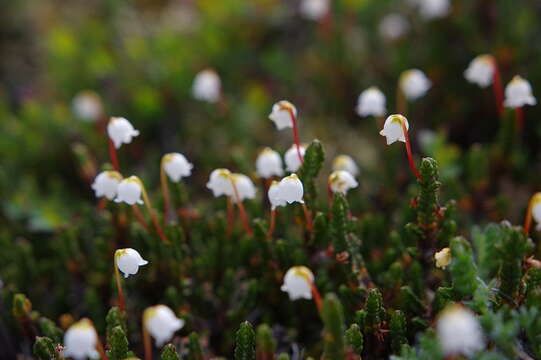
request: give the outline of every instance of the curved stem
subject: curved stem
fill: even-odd
[[[320,294],[314,282],[308,279],[306,280],[309,282],[313,298],[317,308],[320,313],[322,312],[322,299]]]
[[[234,180],[230,176],[230,181],[232,186],[236,203],[239,209],[239,212],[243,226],[245,230],[249,235],[253,235],[253,232],[250,226],[250,223],[245,209],[243,204],[241,200]]]
[[[493,61],[494,70],[493,79],[493,90],[496,103],[497,111],[500,116],[504,113],[504,109],[503,104],[504,93],[500,74],[499,68],[497,63],[495,59]]]
[[[523,108],[521,107],[517,107],[516,109],[515,107],[515,112],[516,126],[518,131],[521,132],[523,131],[524,127],[524,115]]]
[[[277,210],[276,209],[272,209],[270,215],[270,223],[267,235],[268,238],[272,238],[272,236],[274,232],[276,220],[276,214]]]
[[[304,159],[300,149],[300,142],[299,138],[298,131],[297,119],[291,107],[287,107],[287,111],[289,112],[291,119],[293,127],[294,142],[296,147],[297,153],[299,159],[301,164],[305,163],[304,162]]]
[[[114,257],[115,279],[118,292],[118,297],[119,307],[122,312],[125,312],[125,299],[121,282],[121,278],[118,267],[117,258],[116,254],[115,253]]]
[[[109,138],[109,153],[111,161],[112,164],[115,171],[120,171],[119,163],[118,161],[116,148],[114,145],[113,141]]]
[[[168,219],[172,216],[171,211],[171,199],[168,184],[167,176],[165,172],[164,166],[164,162],[163,157],[160,164],[160,179],[162,194],[164,201],[164,215],[166,219]]]
[[[411,145],[408,131],[404,122],[400,120],[400,122],[406,142],[405,143],[408,159],[409,165],[416,178],[420,180],[420,175],[418,171],[414,162],[412,153],[411,149]]]
[[[142,190],[142,194],[145,205],[146,206],[152,221],[154,227],[157,233],[160,238],[164,243],[169,244],[171,243],[163,231],[159,223],[158,219],[150,201],[149,197],[144,185],[140,179],[138,179],[138,181],[140,185]]]
[[[135,216],[137,220],[141,225],[147,232],[149,231],[149,227],[138,205],[134,204],[132,207]]]

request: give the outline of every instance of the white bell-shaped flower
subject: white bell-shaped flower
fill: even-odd
[[[303,198],[304,191],[302,183],[298,177],[295,173],[294,173],[286,177],[281,180],[278,186],[279,192],[279,197],[285,201],[290,204],[295,202],[304,203]]]
[[[258,176],[265,179],[269,178],[273,176],[283,176],[284,171],[281,157],[279,153],[267,147],[260,152],[256,160],[256,169]]]
[[[394,143],[395,141],[399,141],[406,142],[405,135],[401,124],[404,123],[407,131],[409,128],[409,124],[407,120],[404,116],[397,114],[388,116],[384,124],[384,128],[380,131],[380,135],[381,135],[386,137],[387,145]]]
[[[218,197],[224,195],[229,196],[233,196],[233,190],[231,180],[232,173],[227,169],[220,168],[212,171],[210,175],[209,180],[206,185],[208,189],[212,190],[214,197]]]
[[[505,96],[504,105],[509,108],[517,108],[521,107],[525,105],[536,105],[537,102],[535,98],[532,93],[532,88],[529,82],[520,76],[516,75],[507,85],[505,89]]]
[[[155,339],[157,347],[161,347],[165,343],[171,339],[176,331],[180,330],[185,324],[184,320],[177,318],[174,312],[168,307],[164,305],[156,305],[146,309],[143,316],[144,320],[144,325],[149,334]]]
[[[129,205],[142,204],[144,203],[141,198],[143,189],[142,188],[140,180],[135,176],[132,176],[123,180],[122,180],[118,186],[117,195],[115,202],[119,203],[123,202],[129,204]]]
[[[256,195],[256,188],[254,184],[250,178],[243,174],[236,173],[231,175],[231,178],[235,185],[237,192],[236,194],[233,190],[232,200],[235,204],[239,200],[242,202],[246,199],[254,199]],[[238,195],[239,199],[235,197]]]
[[[69,327],[64,336],[64,348],[63,353],[64,357],[70,357],[77,360],[81,360],[89,358],[94,359],[99,357],[99,354],[97,350],[98,337],[95,329],[92,323],[89,319],[84,318]]]
[[[165,172],[172,182],[178,182],[184,177],[190,176],[193,168],[193,164],[188,161],[185,156],[179,153],[169,153],[164,156],[162,161]]]
[[[125,278],[129,277],[129,275],[133,275],[137,273],[139,267],[148,264],[148,261],[143,259],[139,252],[134,249],[130,248],[123,249],[119,249],[115,251],[115,261],[118,268],[124,275]]]
[[[447,247],[435,253],[434,258],[436,262],[436,267],[444,269],[450,264],[452,258],[451,256],[451,252],[450,248]]]
[[[271,209],[274,210],[278,207],[287,205],[287,201],[282,197],[282,193],[280,187],[280,183],[276,181],[273,181],[270,186],[268,192],[268,198],[271,205]]]
[[[281,130],[287,128],[293,128],[293,121],[291,117],[290,111],[293,113],[294,117],[297,117],[297,112],[296,108],[293,104],[285,100],[283,100],[278,102],[273,105],[271,113],[268,118],[274,122],[278,130]]]
[[[362,92],[359,96],[356,109],[358,115],[362,117],[367,116],[381,116],[385,115],[386,111],[386,99],[384,94],[376,87],[370,87]]]
[[[281,290],[288,293],[290,300],[305,299],[312,299],[312,285],[314,281],[314,276],[311,270],[304,266],[294,266],[287,271],[283,281],[283,285],[281,286]]]
[[[139,131],[134,129],[133,125],[126,119],[121,117],[111,117],[108,124],[107,129],[108,134],[109,138],[113,141],[115,148],[120,148],[123,143],[127,144],[131,143],[133,137],[137,137],[139,135]]]
[[[330,4],[330,0],[302,0],[300,6],[300,13],[303,17],[307,19],[316,21],[321,19],[329,12]]]
[[[405,96],[409,100],[414,100],[423,96],[424,96],[431,86],[431,81],[427,77],[421,70],[417,69],[410,69],[402,73],[399,80],[399,85],[401,90]]]
[[[82,120],[90,122],[94,122],[98,120],[104,113],[103,106],[101,99],[98,94],[92,91],[87,90],[79,92],[73,99],[72,104],[72,109],[76,117]]]
[[[541,193],[535,193],[531,200],[531,208],[532,216],[536,223],[536,230],[541,231]]]
[[[359,174],[359,168],[355,161],[351,156],[347,155],[339,155],[333,160],[332,167],[333,171],[343,170],[348,172],[355,177]]]
[[[398,13],[392,13],[385,16],[381,21],[379,25],[379,30],[380,34],[384,39],[391,40],[395,40],[400,38],[404,36],[409,29],[409,24],[405,18],[405,17]]]
[[[428,20],[440,18],[444,17],[449,14],[450,8],[450,0],[417,0],[417,5],[418,3],[420,15],[424,18]]]
[[[286,152],[284,155],[284,159],[286,166],[287,171],[291,172],[295,172],[296,171],[300,168],[302,164],[300,159],[299,158],[296,145],[294,143]],[[306,149],[304,145],[300,145],[299,150],[302,157],[304,157]]]
[[[192,94],[196,99],[209,102],[210,103],[215,103],[219,101],[221,93],[221,81],[219,76],[213,69],[207,69],[200,72],[195,76],[192,87]]]
[[[490,86],[493,82],[494,75],[495,71],[495,61],[492,55],[484,54],[486,55],[480,55],[476,57],[472,60],[467,68],[464,73],[466,80],[479,86],[483,88]]]
[[[358,183],[352,175],[348,171],[342,170],[332,172],[328,180],[330,188],[334,193],[340,193],[345,195],[349,190],[357,187]]]
[[[481,327],[474,313],[466,307],[457,304],[453,304],[446,307],[438,317],[437,324],[437,335],[443,351],[446,356],[451,356],[464,355],[468,357],[485,348],[485,341]]]
[[[91,186],[95,193],[95,196],[99,198],[104,197],[112,201],[117,195],[117,190],[119,185],[122,180],[122,175],[115,171],[103,171],[96,176],[92,185]]]

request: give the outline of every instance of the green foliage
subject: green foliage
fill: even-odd
[[[60,359],[60,354],[56,351],[55,344],[50,338],[46,337],[36,337],[35,342],[33,346],[33,352],[37,359],[42,360],[51,360]]]
[[[348,217],[349,213],[349,206],[346,198],[341,194],[336,193],[333,198],[332,215],[330,226],[333,240],[333,245],[335,253],[339,254],[348,250],[347,237],[346,239],[349,229],[349,221]]]
[[[324,325],[324,332],[323,336],[324,346],[324,352],[323,359],[341,359],[345,357],[344,338],[344,334],[345,330],[343,309],[341,304],[337,297],[333,294],[327,294],[324,300],[321,315]]]
[[[364,341],[362,333],[358,324],[352,324],[349,329],[346,330],[345,335],[346,344],[351,348],[354,353],[360,356],[362,354]]]
[[[477,276],[477,269],[474,260],[470,244],[462,237],[456,237],[451,240],[450,246],[452,257],[452,261],[449,268],[453,281],[453,289],[461,295],[465,296],[473,294],[479,285],[479,280]]]
[[[304,157],[304,162],[299,171],[299,177],[303,183],[305,193],[304,195],[307,203],[310,207],[314,207],[317,196],[317,189],[315,181],[323,165],[325,159],[325,155],[322,144],[319,140],[313,140],[306,150]]]
[[[108,333],[108,343],[109,347],[108,354],[109,359],[114,360],[120,360],[124,359],[128,357],[129,347],[128,349],[129,344],[125,332],[121,326],[115,326]]]
[[[256,356],[255,349],[255,334],[253,330],[252,325],[246,320],[245,322],[241,324],[239,329],[236,334],[235,356],[234,354],[235,360],[255,360]]]
[[[199,340],[199,337],[197,333],[193,332],[189,335],[189,336],[187,360],[202,360],[204,359],[203,354]]]
[[[257,327],[256,334],[256,340],[257,358],[260,360],[271,360],[274,358],[274,354],[276,350],[276,342],[274,339],[271,328],[267,324],[262,324]]]
[[[63,336],[64,334],[62,330],[56,326],[56,324],[51,320],[47,318],[43,317],[42,316],[39,320],[39,324],[40,330],[44,336],[49,338],[58,344],[62,343]]]
[[[407,327],[405,314],[401,310],[391,311],[390,318],[390,322],[389,329],[390,327],[391,345],[392,351],[395,353],[399,353],[401,346],[407,344],[407,340],[406,336],[407,332]]]
[[[180,360],[180,357],[177,352],[173,344],[166,344],[161,351],[160,360]]]

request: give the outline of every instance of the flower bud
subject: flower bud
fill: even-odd
[[[151,336],[155,339],[157,347],[161,347],[164,343],[168,341],[173,337],[174,333],[183,327],[185,323],[184,320],[177,318],[173,311],[168,307],[164,305],[157,305],[148,308],[144,311],[143,318],[143,325]]]
[[[231,178],[235,185],[237,193],[233,191],[232,200],[235,204],[239,200],[242,202],[246,199],[254,199],[256,195],[256,190],[255,186],[252,181],[249,177],[243,174],[238,174],[236,173],[231,175]],[[239,199],[235,197],[238,195]]]
[[[233,196],[233,191],[230,178],[232,174],[228,169],[219,168],[211,172],[209,180],[206,185],[208,189],[212,190],[214,196],[217,197],[224,195],[229,196]]]
[[[314,281],[314,276],[310,269],[304,266],[294,266],[287,271],[283,281],[283,285],[281,286],[281,290],[288,293],[289,297],[292,301],[303,298],[306,299],[312,299],[312,285]]]
[[[401,124],[402,122],[405,124],[406,130],[409,130],[409,124],[407,120],[404,116],[397,114],[393,115],[390,115],[386,120],[384,124],[384,128],[380,131],[380,135],[385,136],[388,146],[396,141],[406,142],[405,135]]]
[[[139,266],[142,266],[148,264],[148,261],[144,260],[139,253],[135,250],[131,248],[126,248],[124,249],[119,249],[115,251],[115,258],[116,264],[119,270],[123,273],[125,278],[131,275],[137,274]]]
[[[278,102],[273,105],[271,113],[268,118],[274,122],[278,130],[281,130],[287,128],[293,128],[293,122],[289,110],[291,110],[294,116],[297,117],[297,111],[294,105],[286,100],[283,100]]]
[[[481,327],[474,313],[466,307],[457,304],[453,304],[446,307],[438,317],[437,324],[437,335],[443,351],[446,356],[464,355],[468,357],[483,349],[485,345],[485,341]]]
[[[537,223],[536,230],[541,231],[541,193],[535,193],[531,201],[532,202],[531,207],[532,216],[536,223]]]
[[[73,98],[72,105],[72,110],[77,118],[86,121],[90,122],[94,122],[98,120],[104,113],[101,99],[98,94],[92,91],[86,90],[80,92]]]
[[[449,13],[450,7],[450,0],[414,0],[410,2],[412,2],[419,7],[420,15],[424,18],[428,20],[440,18],[445,16]]]
[[[358,182],[355,179],[349,172],[343,170],[333,171],[329,177],[328,181],[332,192],[336,193],[337,192],[345,195],[349,190],[358,186]]]
[[[297,149],[296,145],[292,145],[286,152],[284,156],[287,171],[292,172],[294,172],[298,170],[302,164],[301,161],[298,156]],[[299,148],[300,153],[302,157],[304,157],[306,149],[302,144]]]
[[[304,203],[303,198],[303,184],[295,173],[294,173],[286,177],[281,180],[278,186],[278,196],[285,201],[290,204],[295,202]]]
[[[143,200],[141,199],[142,191],[142,187],[139,179],[135,176],[132,176],[123,180],[122,180],[118,186],[117,195],[115,202],[119,203],[123,202],[130,205],[139,204],[143,204]]]
[[[392,13],[385,16],[381,21],[379,25],[379,32],[381,36],[385,39],[390,40],[395,40],[400,38],[405,35],[409,28],[409,24],[405,18],[401,14],[397,13]]]
[[[91,186],[94,191],[97,198],[105,197],[110,200],[112,200],[116,197],[119,184],[122,180],[122,175],[115,171],[103,171],[97,175],[92,185]]]
[[[431,82],[421,70],[417,69],[410,69],[402,73],[399,80],[399,85],[401,90],[405,96],[409,100],[414,100],[425,95],[428,90],[431,86]]]
[[[170,153],[163,156],[163,160],[162,161],[165,173],[166,173],[172,182],[178,182],[184,177],[190,177],[193,166],[186,158],[185,156],[179,153]]]
[[[322,19],[329,11],[330,5],[329,0],[302,0],[300,7],[300,13],[305,19],[316,21]]]
[[[370,87],[362,92],[359,96],[356,110],[358,115],[362,117],[367,116],[381,116],[385,115],[386,111],[385,103],[386,103],[385,95],[376,87]]]
[[[520,76],[516,75],[507,85],[505,89],[505,96],[504,105],[509,108],[517,108],[521,107],[525,105],[536,105],[536,99],[532,93],[532,88],[529,82]]]
[[[446,247],[441,250],[440,251],[435,253],[434,257],[436,262],[436,267],[444,269],[450,264],[452,258],[451,257],[451,252],[450,248]]]
[[[478,85],[483,88],[485,88],[489,86],[493,83],[493,79],[495,71],[495,61],[492,55],[480,55],[476,57],[472,60],[467,68],[464,73],[465,78],[470,82]]]
[[[213,69],[207,69],[200,72],[195,76],[192,87],[192,94],[194,98],[202,101],[206,101],[210,103],[215,103],[219,101],[221,93],[221,81],[219,76]]]
[[[89,319],[84,318],[69,327],[64,336],[64,346],[63,355],[66,357],[70,357],[77,360],[89,358],[94,359],[99,357],[98,351],[96,350],[98,338],[96,331],[92,323]]]
[[[139,135],[139,131],[134,129],[132,125],[127,119],[120,117],[111,117],[108,124],[107,129],[108,134],[109,138],[113,141],[115,148],[120,148],[123,143],[127,144],[131,143],[133,137],[137,137]]]
[[[279,153],[268,147],[261,151],[256,160],[256,169],[258,176],[265,179],[269,178],[273,176],[283,176],[283,167],[282,160]]]
[[[333,171],[343,170],[348,172],[355,177],[359,174],[359,169],[353,158],[347,155],[338,155],[333,161],[332,167]]]
[[[287,205],[287,201],[282,197],[281,190],[279,186],[279,182],[275,181],[273,181],[269,188],[268,193],[268,198],[271,205],[272,210],[274,210],[278,207]]]

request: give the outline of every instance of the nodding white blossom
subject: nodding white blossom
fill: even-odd
[[[206,185],[208,189],[212,190],[214,197],[218,197],[224,195],[229,196],[233,196],[233,190],[230,178],[232,174],[228,169],[220,168],[212,171],[210,175],[209,180]]]
[[[180,330],[185,324],[184,320],[177,318],[174,312],[168,307],[164,305],[157,305],[148,308],[144,311],[143,318],[144,323],[143,325],[151,336],[155,339],[157,347],[161,347],[163,344],[171,339],[176,331]]]
[[[72,103],[72,109],[77,118],[85,121],[92,122],[96,121],[104,114],[103,105],[101,99],[98,94],[92,91],[86,90],[80,92],[73,98]]]
[[[139,204],[143,204],[141,197],[143,191],[141,183],[138,177],[132,176],[123,180],[122,180],[118,186],[117,195],[115,202],[119,203],[123,202],[132,205]]]
[[[99,198],[104,197],[112,201],[117,195],[117,190],[119,185],[122,180],[122,175],[115,171],[103,171],[96,176],[92,185],[91,186],[95,193],[95,196]]]
[[[94,359],[99,357],[99,354],[96,348],[97,347],[98,337],[95,329],[92,323],[89,319],[84,318],[69,327],[64,336],[64,348],[63,353],[64,357],[70,357],[76,359],[76,360],[89,358]]]
[[[434,19],[441,18],[449,14],[450,8],[450,0],[412,0],[411,3],[418,6],[420,14],[422,17],[428,20]]]
[[[386,99],[384,94],[376,87],[370,87],[361,93],[358,98],[356,110],[358,115],[362,117],[367,116],[381,116],[385,115],[386,111]]]
[[[243,201],[246,199],[254,199],[256,195],[256,188],[254,184],[250,178],[243,174],[234,173],[236,174],[231,174],[231,179],[235,185],[236,191],[233,188],[232,202],[236,203],[239,201]],[[238,194],[239,199],[236,198]]]
[[[221,93],[221,81],[219,76],[213,69],[207,69],[200,72],[195,76],[192,87],[192,94],[196,99],[209,102],[210,103],[215,103],[219,101]]]
[[[284,277],[283,284],[281,287],[281,290],[288,293],[290,300],[305,299],[312,299],[312,285],[314,281],[314,276],[311,270],[304,266],[294,266],[287,271]]]
[[[339,155],[333,160],[332,167],[333,171],[343,170],[348,172],[355,177],[359,174],[359,168],[354,160],[351,156],[347,155]]]
[[[302,183],[298,177],[295,173],[294,173],[282,179],[277,186],[278,186],[279,192],[277,193],[280,198],[290,204],[295,202],[304,203],[303,198],[304,191]]]
[[[121,117],[111,117],[108,124],[107,129],[108,134],[109,138],[113,141],[115,148],[120,148],[123,143],[127,144],[131,143],[133,137],[137,137],[139,135],[139,131],[134,129],[133,125],[126,119]]]
[[[484,348],[485,344],[485,340],[479,323],[475,315],[472,311],[461,305],[453,304],[446,307],[438,317],[437,324],[437,332],[440,344],[445,355],[461,355],[470,356]]]
[[[509,108],[517,108],[521,107],[525,105],[536,105],[537,102],[535,98],[532,93],[532,88],[529,82],[525,79],[518,75],[516,75],[507,85],[505,89],[505,96],[504,105]]]
[[[379,25],[379,31],[381,36],[385,39],[391,40],[395,40],[403,36],[409,29],[409,24],[405,18],[401,14],[397,13],[392,13],[385,16],[381,21]]]
[[[294,143],[286,152],[284,155],[284,158],[286,166],[287,171],[291,172],[295,172],[296,171],[300,168],[302,164],[300,159],[299,158],[296,145]],[[301,145],[300,144],[299,149],[300,153],[303,158],[306,150],[305,146]]]
[[[256,160],[256,170],[259,177],[267,179],[273,176],[283,176],[284,171],[281,157],[279,153],[267,147],[260,152]]]
[[[427,77],[421,70],[417,69],[412,69],[405,71],[400,75],[399,84],[401,90],[405,96],[409,100],[414,100],[421,97],[425,95],[428,90],[431,86],[431,81]]]
[[[467,68],[464,73],[465,78],[470,82],[478,85],[483,88],[490,86],[493,82],[494,75],[495,71],[495,61],[493,55],[484,54],[476,57],[472,60]]]
[[[436,262],[436,267],[444,269],[450,264],[452,258],[451,257],[451,252],[450,248],[446,247],[441,250],[440,251],[435,253],[434,257]]]
[[[165,172],[168,176],[172,182],[178,182],[184,177],[190,176],[192,171],[193,165],[187,160],[185,156],[179,153],[170,153],[163,156],[162,162]]]
[[[385,136],[388,146],[396,141],[406,142],[405,135],[401,124],[404,123],[407,131],[409,128],[409,124],[407,120],[404,116],[397,114],[388,116],[384,124],[384,128],[380,131],[380,135]]]
[[[287,205],[287,201],[282,197],[280,186],[278,181],[273,181],[270,186],[268,190],[268,198],[271,205],[271,209],[274,210],[278,207]]]
[[[328,182],[331,190],[335,193],[340,193],[345,195],[349,190],[357,187],[358,183],[355,179],[352,174],[347,171],[343,170],[333,171],[329,177]]]
[[[536,223],[537,223],[536,230],[541,231],[541,193],[535,193],[531,200],[531,208],[532,216]]]
[[[139,267],[148,264],[148,261],[144,260],[140,254],[135,249],[129,248],[125,248],[116,250],[114,255],[116,264],[119,270],[123,273],[125,278],[129,277],[129,275],[133,275],[137,273]]]
[[[330,4],[330,0],[302,0],[300,7],[300,12],[303,17],[307,19],[316,21],[321,19],[329,12]]]
[[[281,130],[287,128],[293,128],[293,121],[291,117],[290,111],[293,113],[294,117],[297,117],[297,112],[296,108],[293,104],[286,100],[282,100],[274,104],[272,108],[271,114],[269,115],[269,119],[274,122],[278,130]]]

